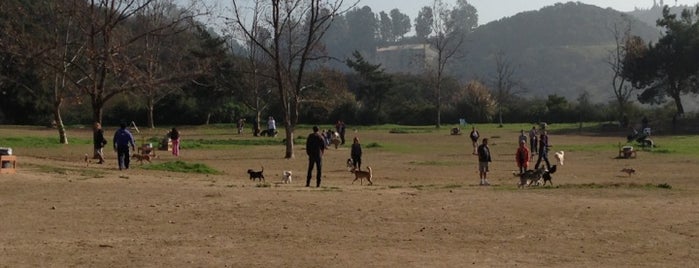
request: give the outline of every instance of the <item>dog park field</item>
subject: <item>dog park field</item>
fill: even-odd
[[[307,162],[304,145],[311,126],[301,126],[295,131],[294,159],[284,159],[283,129],[277,137],[253,137],[248,130],[239,136],[234,126],[181,127],[181,155],[176,158],[168,151],[156,151],[151,163],[132,162],[130,170],[119,171],[110,142],[116,127],[104,126],[109,143],[105,149],[106,164],[85,163],[83,155],[92,153],[91,128],[68,128],[70,145],[59,145],[56,129],[24,126],[0,126],[0,147],[12,147],[17,159],[17,173],[0,175],[0,267],[494,267],[698,267],[699,259],[699,136],[652,136],[657,147],[646,151],[634,144],[636,158],[619,158],[619,148],[626,143],[625,131],[599,133],[594,126],[577,132],[577,125],[551,125],[549,159],[555,164],[554,151],[565,150],[565,165],[558,166],[551,185],[518,189],[514,158],[520,129],[529,130],[531,125],[517,125],[478,125],[481,136],[489,138],[492,157],[489,176],[490,186],[478,186],[477,157],[473,155],[467,126],[463,135],[450,135],[450,128],[386,126],[347,128],[347,144],[325,151],[322,187],[304,187]],[[372,166],[374,185],[360,185],[346,167],[351,139],[359,136],[363,149],[362,167]],[[133,133],[138,143],[156,143],[168,130],[164,128]],[[251,181],[247,169],[264,170],[265,182]],[[282,183],[283,170],[292,170],[292,183]],[[625,173],[621,169],[634,169],[635,173]]]

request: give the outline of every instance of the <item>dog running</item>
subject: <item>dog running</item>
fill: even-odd
[[[540,168],[532,170],[528,170],[523,173],[519,174],[515,174],[520,177],[520,181],[518,185],[518,188],[522,188],[526,186],[530,186],[534,183],[537,183],[542,177],[545,172],[545,171],[544,167],[540,167]]]
[[[556,165],[553,165],[549,170],[545,170],[543,174],[542,173],[543,184],[545,187],[547,180],[551,186],[552,185],[553,185],[552,181],[552,177],[551,174],[555,173],[557,169]]]
[[[282,183],[286,184],[290,184],[292,181],[292,171],[288,170],[284,170],[282,176]]]
[[[565,152],[563,151],[559,151],[554,153],[555,157],[560,165],[564,165],[564,158]]]
[[[139,154],[135,153],[133,154],[132,154],[131,158],[134,159],[142,164],[146,161],[149,163],[153,163],[150,161],[156,156],[153,156],[149,154]]]
[[[264,168],[263,166],[261,171],[255,171],[251,169],[248,169],[247,172],[249,175],[250,180],[253,180],[257,179],[260,181],[264,181],[265,179],[263,174]]]
[[[636,173],[635,169],[631,168],[624,168],[620,171],[628,174],[628,176],[630,176]]]
[[[352,159],[350,158],[348,158],[346,163],[348,171],[352,171],[354,169],[354,165]]]
[[[373,178],[372,170],[370,166],[368,166],[367,169],[369,171],[362,171],[353,169],[353,170],[349,171],[355,174],[355,178],[352,182],[352,185],[356,180],[360,180],[360,184],[364,185],[363,184],[363,179],[367,179],[369,185],[373,185],[372,176]]]

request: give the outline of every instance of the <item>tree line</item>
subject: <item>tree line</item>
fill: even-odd
[[[288,141],[293,142],[295,126],[300,123],[323,124],[342,120],[349,124],[363,125],[388,123],[418,125],[435,124],[435,120],[456,124],[462,118],[472,123],[493,122],[569,122],[615,120],[615,104],[592,104],[584,91],[576,100],[568,100],[555,94],[529,99],[520,96],[515,69],[504,59],[499,57],[494,76],[463,83],[455,77],[430,72],[415,75],[387,73],[380,65],[366,59],[373,53],[378,42],[401,42],[410,27],[410,18],[398,11],[376,15],[367,7],[348,6],[342,1],[235,1],[234,15],[228,17],[225,34],[216,33],[196,18],[209,14],[200,7],[176,5],[170,0],[117,0],[95,1],[50,0],[36,1],[7,0],[0,2],[0,121],[4,124],[44,124],[55,122],[62,143],[69,143],[64,124],[86,124],[101,122],[107,125],[125,121],[153,127],[157,124],[178,125],[235,122],[242,117],[258,125],[269,115],[282,119]],[[415,21],[416,33],[428,43],[460,32],[467,35],[477,24],[477,11],[465,1],[460,0],[456,6],[445,8],[436,0],[432,7],[424,7]],[[639,53],[626,53],[637,57],[625,59],[624,74],[635,86],[654,88],[667,83],[649,82],[650,75],[631,76],[630,66],[644,66]],[[682,29],[696,29],[696,20],[667,20],[668,36]],[[329,44],[344,42],[352,56],[336,58],[326,50]],[[448,27],[444,31],[434,27],[438,15]],[[371,36],[370,44],[353,44],[360,36]],[[643,112],[632,105],[625,113],[630,117]],[[293,144],[287,144],[287,157],[293,157]],[[692,30],[682,30],[688,40],[692,40]],[[697,81],[685,76],[682,83]]]

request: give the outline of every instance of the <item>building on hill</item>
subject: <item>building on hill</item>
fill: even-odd
[[[429,44],[408,44],[406,45],[397,45],[377,48],[377,61],[385,68],[386,72],[393,73],[400,73],[421,74],[437,65],[438,52]]]

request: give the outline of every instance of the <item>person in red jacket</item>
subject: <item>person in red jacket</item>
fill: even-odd
[[[520,174],[524,173],[528,168],[530,157],[530,152],[528,148],[526,146],[526,140],[520,140],[519,142],[519,146],[516,152],[516,158],[515,156],[516,163],[519,168],[519,170]]]

